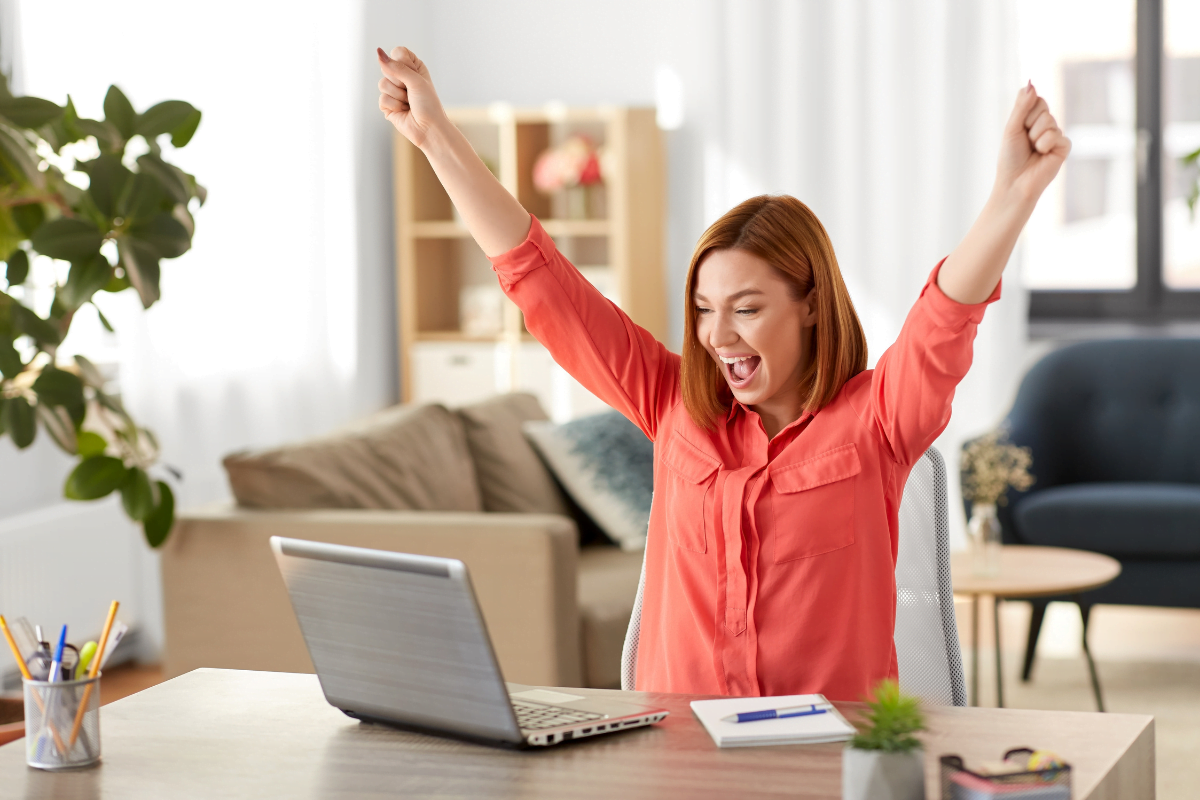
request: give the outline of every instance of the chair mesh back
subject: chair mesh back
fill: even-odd
[[[894,642],[896,647],[901,689],[932,704],[964,706],[966,694],[951,585],[946,470],[940,452],[931,447],[914,466],[906,484],[899,512],[899,543],[895,577],[897,596]]]
[[[945,464],[937,448],[930,448],[913,468],[905,488],[900,509],[899,549],[896,569],[897,603],[894,638],[897,654],[901,689],[929,703],[940,705],[966,705],[966,694],[951,584]],[[645,568],[644,562],[622,656],[622,689],[633,690],[635,685]]]

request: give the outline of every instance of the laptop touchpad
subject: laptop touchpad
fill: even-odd
[[[510,694],[512,698],[534,702],[558,704],[567,703],[585,699],[584,696],[563,693],[544,689],[532,689]]]

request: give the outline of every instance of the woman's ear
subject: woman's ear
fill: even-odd
[[[801,327],[812,327],[816,325],[817,321],[817,291],[815,287],[810,290],[801,303],[803,307],[802,314]]]

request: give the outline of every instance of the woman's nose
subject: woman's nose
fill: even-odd
[[[716,314],[713,321],[713,325],[709,333],[709,341],[714,348],[722,348],[729,347],[737,343],[739,337],[730,320],[725,314]]]

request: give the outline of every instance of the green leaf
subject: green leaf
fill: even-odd
[[[66,283],[58,290],[57,295],[69,310],[75,310],[91,299],[95,292],[103,290],[113,276],[113,269],[104,257],[98,253],[86,261],[73,263],[70,269]]]
[[[128,478],[128,472],[120,459],[102,455],[87,458],[80,462],[69,475],[64,486],[64,496],[69,499],[78,500],[92,500],[101,498],[120,488]]]
[[[45,209],[41,203],[36,202],[18,205],[11,208],[13,218],[21,232],[27,237],[31,236],[45,220]]]
[[[29,262],[28,257],[25,251],[18,249],[11,254],[8,259],[6,275],[9,286],[16,286],[24,283],[28,276],[29,270]]]
[[[201,121],[201,112],[197,109],[193,109],[183,124],[171,130],[172,136],[171,140],[174,147],[181,148],[187,145],[191,140]]]
[[[173,494],[169,486],[164,481],[157,481],[156,486],[159,493],[159,501],[153,512],[146,519],[143,524],[144,532],[147,543],[153,548],[158,548],[165,542],[172,529],[175,516],[174,511],[175,503]]]
[[[137,160],[140,170],[155,177],[174,203],[187,203],[193,193],[189,185],[187,174],[173,165],[167,163],[157,156],[151,153],[140,156]]]
[[[117,239],[119,252],[128,280],[138,293],[144,308],[148,308],[160,298],[159,284],[160,272],[158,251],[149,245],[137,239],[127,236],[122,236]]]
[[[54,442],[68,455],[76,455],[76,430],[75,423],[70,414],[62,406],[49,406],[39,403],[36,408],[37,417]]]
[[[104,287],[104,291],[111,293],[118,293],[132,287],[127,275],[118,276],[114,271],[113,275],[108,284]]]
[[[0,339],[0,374],[3,374],[4,378],[11,379],[15,377],[23,371],[24,366],[18,353],[14,347],[12,341],[7,339]]]
[[[58,153],[64,145],[85,138],[86,135],[79,126],[79,117],[69,94],[61,117],[43,127],[41,134]]]
[[[32,238],[33,248],[39,253],[50,257],[74,262],[86,260],[98,252],[103,241],[102,233],[93,225],[80,219],[65,217],[43,224]]]
[[[77,440],[76,447],[78,454],[84,458],[89,458],[103,454],[107,447],[107,443],[105,439],[97,433],[90,431],[81,431],[77,436]]]
[[[115,330],[111,323],[99,308],[93,302],[93,306],[96,310],[99,320],[104,328],[110,333],[115,333]]]
[[[37,395],[41,404],[64,407],[76,424],[81,423],[84,417],[85,410],[83,384],[79,377],[70,372],[52,367],[46,367],[33,384],[32,389]],[[72,435],[72,447],[74,438]]]
[[[80,170],[88,174],[90,181],[88,192],[98,210],[107,217],[118,217],[118,202],[126,190],[133,173],[123,165],[119,155],[108,153],[78,165]]]
[[[140,468],[134,467],[127,470],[127,479],[121,487],[122,501],[127,515],[132,519],[138,521],[144,521],[152,514],[157,505],[152,485],[146,472]]]
[[[94,136],[97,140],[98,146],[103,150],[120,154],[124,150],[125,140],[117,126],[110,122],[81,118],[77,123],[79,130],[87,136]]]
[[[118,205],[119,214],[127,219],[135,221],[147,219],[164,210],[171,202],[160,180],[147,170],[134,175],[127,194],[123,197]]]
[[[14,220],[8,207],[0,206],[0,258],[6,259],[19,249],[20,243],[26,238]]]
[[[111,85],[104,99],[103,106],[106,121],[112,124],[126,141],[134,135],[137,123],[137,116],[131,103],[118,87]]]
[[[51,322],[40,317],[33,311],[18,303],[13,303],[11,311],[14,327],[18,332],[30,336],[41,345],[47,345],[56,346],[61,343],[62,335],[58,328]]]
[[[0,159],[14,176],[37,188],[44,188],[45,176],[38,169],[38,159],[32,147],[16,129],[4,124],[0,124]]]
[[[14,444],[20,449],[26,448],[34,441],[36,434],[36,427],[35,412],[27,400],[21,396],[17,396],[8,399],[3,409],[4,419],[4,426],[7,430]]]
[[[36,128],[51,122],[56,119],[63,113],[63,109],[50,101],[35,97],[27,96],[0,99],[0,114],[16,126],[22,128]]]
[[[129,236],[140,241],[154,250],[160,258],[175,258],[186,252],[191,247],[191,240],[185,227],[168,212],[160,212],[146,221],[132,226],[129,231]]]
[[[87,384],[97,388],[102,388],[107,381],[102,373],[90,359],[77,353],[74,358],[82,379]]]
[[[178,100],[168,100],[159,103],[146,110],[139,118],[135,132],[149,139],[165,133],[172,133],[183,128],[197,111],[190,103]]]

